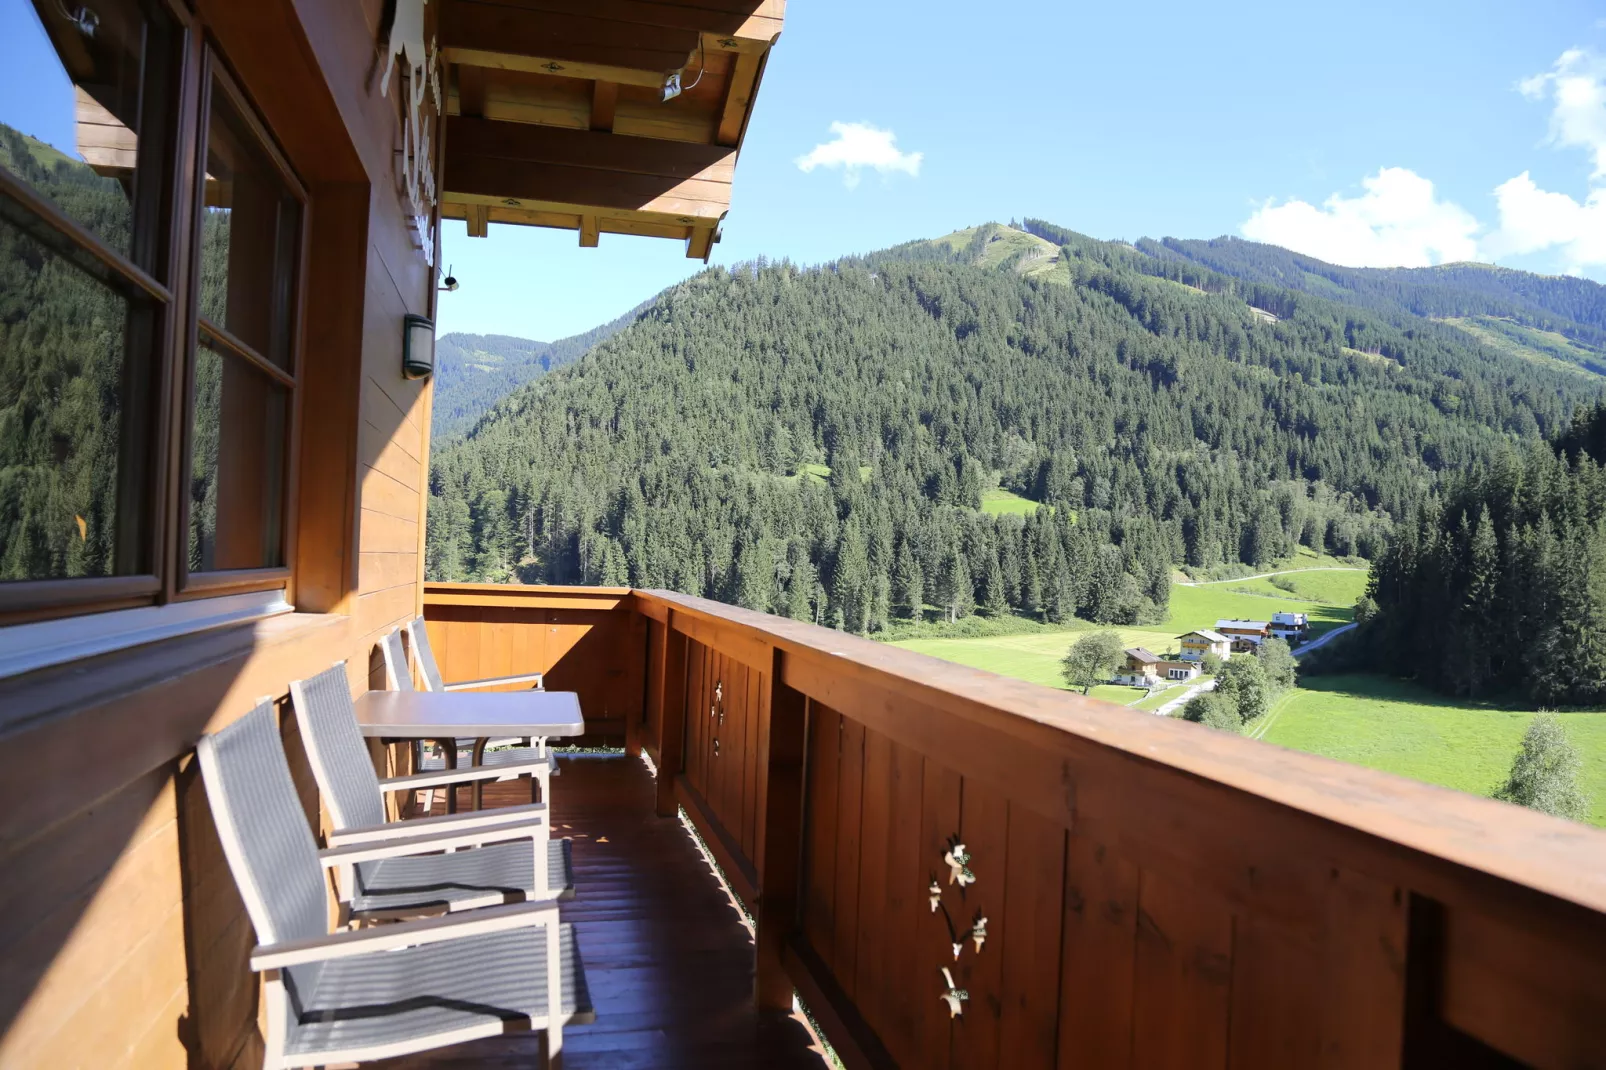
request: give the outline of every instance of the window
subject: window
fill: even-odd
[[[34,1],[32,30],[0,43],[0,60],[37,73],[38,92],[24,113],[0,113],[0,624],[288,586],[288,518],[299,347],[298,293],[306,195],[189,14],[167,0]]]
[[[214,74],[206,134],[204,187],[194,241],[198,287],[197,340],[190,377],[186,496],[185,586],[195,586],[197,574],[281,568],[285,564],[284,513],[291,394],[294,389],[295,283],[303,211],[292,180],[227,83]]]

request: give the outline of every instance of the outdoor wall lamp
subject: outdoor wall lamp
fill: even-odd
[[[408,313],[404,318],[404,332],[402,362],[403,377],[407,379],[423,379],[432,375],[434,360],[434,323],[427,317]]]

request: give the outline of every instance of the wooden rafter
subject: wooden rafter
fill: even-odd
[[[783,25],[785,0],[442,0],[438,33],[442,58],[449,65],[442,215],[466,220],[471,234],[483,233],[490,221],[578,229],[582,246],[594,246],[603,232],[683,238],[690,257],[707,260],[729,206],[735,159],[769,52]],[[667,76],[679,71],[684,89],[667,102],[661,95]]]

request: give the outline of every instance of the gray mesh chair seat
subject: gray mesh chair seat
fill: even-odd
[[[287,1054],[314,1054],[333,1062],[330,1053],[384,1051],[400,1045],[411,1051],[420,1039],[466,1030],[489,1036],[512,1030],[541,1029],[547,1027],[546,949],[543,927],[534,927],[327,962],[306,996],[292,991]],[[596,1020],[571,924],[560,924],[562,1018],[572,1025]]]
[[[432,909],[457,910],[533,899],[533,842],[526,840],[443,854],[388,858],[355,864],[355,886],[350,902],[352,916],[413,915]],[[559,899],[573,899],[574,890],[570,839],[547,841],[549,883]]]
[[[495,771],[467,769],[379,779],[358,725],[343,662],[315,676],[290,683],[292,702],[313,771],[335,826],[327,838],[332,847],[362,840],[425,838],[434,831],[519,825],[529,829],[535,848],[528,842],[479,847],[447,855],[423,847],[408,858],[388,858],[370,871],[373,884],[365,884],[356,871],[363,863],[341,868],[338,883],[341,900],[352,914],[381,912],[389,917],[462,909],[531,896],[539,873],[546,884],[532,896],[540,900],[574,894],[567,847],[552,841],[545,804],[414,821],[388,822],[382,792],[446,783],[475,776],[497,778]],[[549,863],[555,856],[565,864],[565,870],[552,870]],[[518,861],[527,867],[522,875],[515,873]],[[488,858],[469,858],[484,851],[492,852]]]
[[[265,700],[238,721],[201,739],[196,747],[206,794],[228,864],[260,944],[251,952],[250,967],[263,975],[265,1070],[368,1061],[520,1030],[544,1029],[547,1066],[561,1060],[564,1023],[592,1021],[594,1012],[573,930],[559,921],[557,904],[552,900],[518,903],[348,931],[329,932],[326,870],[416,855],[423,841],[440,850],[529,840],[530,830],[469,827],[402,842],[364,842],[318,850],[289,770],[272,705]],[[474,851],[438,856],[460,866]]]

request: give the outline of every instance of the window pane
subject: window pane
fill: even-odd
[[[25,100],[9,100],[0,119],[0,165],[60,207],[64,213],[142,267],[151,271],[159,182],[136,183],[138,149],[143,145],[153,179],[161,176],[163,139],[153,134],[163,123],[168,40],[166,19],[154,20],[133,0],[97,0],[92,5],[54,0],[0,0],[7,32],[0,47],[0,61],[27,71],[35,89]],[[154,116],[151,129],[145,129],[144,116]]]
[[[211,347],[203,337],[196,351],[189,513],[189,569],[193,572],[280,566],[284,564],[282,540],[288,391],[245,360]]]
[[[283,368],[290,368],[294,272],[301,208],[223,87],[214,84],[211,97],[201,250],[201,315]]]
[[[109,290],[10,225],[0,222],[0,580],[33,580],[143,573],[150,570],[144,539],[148,431],[144,416],[150,411],[152,311]]]

